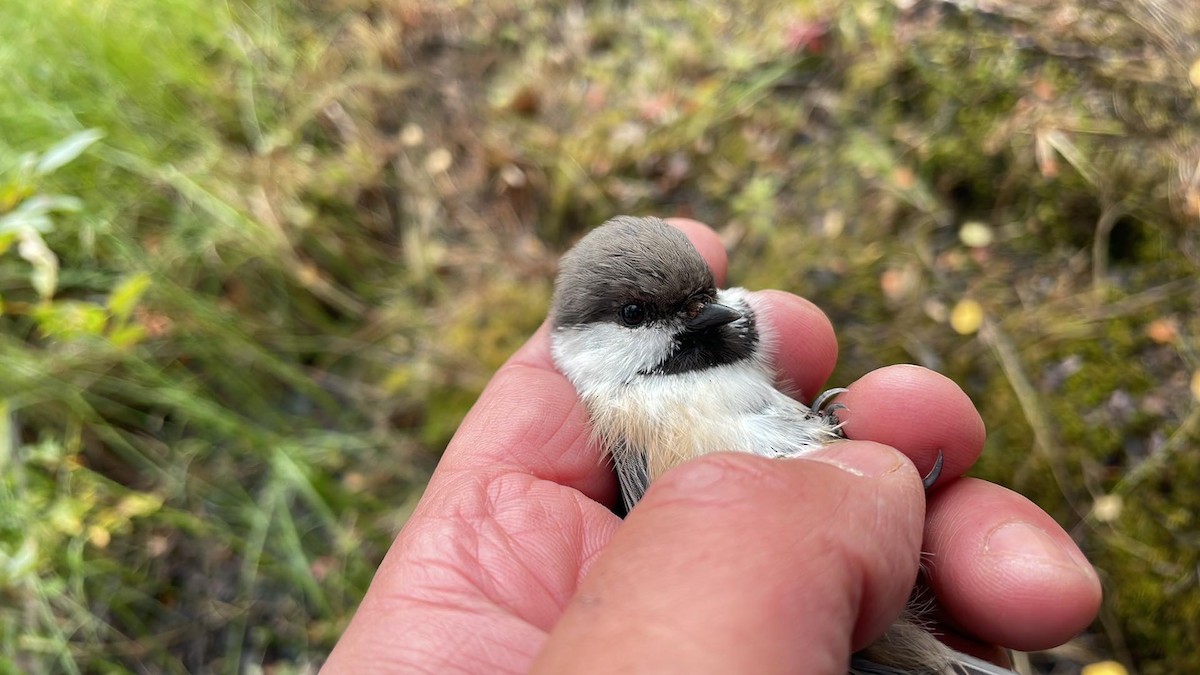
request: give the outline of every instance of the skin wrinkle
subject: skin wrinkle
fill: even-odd
[[[938,485],[942,485],[959,476],[977,460],[982,451],[986,434],[983,422],[974,406],[966,396],[945,397],[944,391],[962,392],[951,380],[939,374],[912,365],[894,365],[872,371],[850,386],[850,391],[836,399],[848,407],[837,414],[844,423],[843,429],[849,438],[868,438],[902,450],[925,474],[931,468],[939,450],[943,452],[945,464]],[[897,425],[894,420],[911,418],[915,412],[921,416],[921,425]],[[872,403],[864,409],[860,402],[867,395]],[[880,391],[888,392],[887,396],[879,396]],[[939,405],[931,405],[930,401],[937,401]]]
[[[538,473],[539,464],[545,461],[545,466],[563,466],[563,462],[544,454],[534,455],[535,461],[525,461],[512,472],[505,472],[502,468],[482,474],[478,471],[457,472],[446,466],[433,490],[451,496],[461,529],[477,534],[486,533],[488,526],[494,525],[497,532],[500,568],[506,560],[523,560],[523,556],[512,550],[512,540],[520,540],[520,531],[512,532],[504,514],[505,502],[523,503],[521,495],[507,496],[503,485],[510,480],[533,479],[521,472]],[[563,435],[571,435],[570,447],[578,449],[581,443],[591,443],[586,427],[575,420],[587,417],[579,402],[573,398],[574,404],[564,412],[562,422],[541,419],[540,423],[523,425],[521,434],[515,442],[492,443],[492,447],[516,445],[524,450],[531,448],[564,447]],[[465,579],[484,596],[524,617],[535,625],[548,630],[554,619],[526,615],[516,601],[537,605],[526,598],[506,598],[493,579]],[[515,573],[518,577],[542,584],[541,591],[551,598],[553,607],[563,608],[583,577],[582,572],[565,585],[565,592],[554,592],[543,584],[538,571],[526,567]],[[550,515],[552,519],[570,522],[583,519],[581,496],[570,501],[576,508],[576,519],[562,514],[530,514],[523,517],[533,521]],[[595,473],[595,467],[600,464],[599,454],[591,450],[582,450],[580,456],[594,455],[594,461],[565,462],[576,465],[577,474]],[[491,505],[482,507],[474,503],[463,503],[463,498],[475,493],[483,489]],[[505,369],[518,370],[528,368],[538,370],[534,376],[545,377],[547,373],[538,366],[510,365]],[[569,481],[571,477],[564,474],[544,484],[560,490],[567,490],[557,480]],[[581,545],[584,539],[577,525],[567,547]],[[492,552],[476,539],[476,557],[485,558]],[[588,550],[587,558],[594,558],[606,542],[595,542]],[[512,387],[513,380],[497,383],[498,388]],[[582,549],[577,549],[571,553],[582,557]],[[480,414],[486,427],[487,414]],[[537,490],[531,483],[526,489]],[[563,455],[575,454],[573,449]],[[545,442],[535,443],[545,437]]]
[[[522,378],[521,366],[508,366],[503,377],[497,377],[485,392],[486,400],[523,400],[525,405],[516,407],[510,406],[487,405],[473,409],[463,424],[471,433],[464,439],[456,438],[448,452],[454,460],[459,460],[466,447],[522,449],[522,453],[506,452],[500,457],[489,457],[492,462],[513,470],[534,473],[535,468],[544,474],[544,466],[531,466],[524,454],[529,446],[541,448],[554,440],[554,435],[569,419],[576,406],[574,398],[557,393],[554,389],[566,392],[571,386],[561,376],[547,377],[548,373],[540,369],[534,370],[532,378]],[[556,424],[547,424],[546,419],[551,416],[562,421]],[[580,418],[579,425],[586,426],[586,418]],[[542,383],[546,386],[528,386]]]
[[[860,513],[859,499],[874,499],[877,504],[866,521],[848,522],[848,527],[834,534],[824,530],[797,532],[798,537],[791,550],[839,550],[839,564],[819,570],[813,576],[821,578],[834,587],[855,589],[849,603],[842,602],[845,598],[839,596],[837,605],[810,609],[824,616],[844,616],[847,624],[866,616],[891,616],[902,607],[907,597],[907,590],[884,598],[864,598],[860,591],[870,583],[866,570],[872,568],[861,545],[851,532],[872,531],[876,523],[890,524],[897,521],[878,493],[864,495],[843,479],[837,485],[843,486],[828,508],[828,517],[835,519],[840,512]],[[732,497],[743,493],[739,481],[759,492],[783,488],[787,485],[776,472],[766,470],[764,463],[750,463],[735,455],[721,456],[713,455],[700,462],[682,466],[659,481],[660,488],[654,498],[654,508],[682,509],[686,511],[719,510],[739,509],[745,504]],[[879,618],[869,625],[858,625],[854,634],[856,648],[868,644],[885,630],[890,620]],[[904,576],[915,578],[917,561],[915,557],[905,564]],[[892,613],[879,613],[873,607],[883,602],[894,608]],[[711,489],[712,478],[720,478],[722,489]],[[912,548],[919,546],[919,530],[914,529]],[[754,504],[746,516],[755,516]],[[870,588],[878,588],[880,583],[872,583]]]
[[[677,610],[676,605],[665,598],[656,598],[660,601],[649,605],[637,604],[633,609],[654,637],[648,639],[646,630],[642,630],[639,639],[650,640],[664,647],[650,655],[647,661],[628,662],[619,660],[624,654],[613,655],[617,663],[605,663],[604,672],[619,672],[630,669],[643,672],[668,671],[673,667],[680,672],[680,664],[673,660],[677,658],[688,659],[690,654],[704,654],[711,646],[707,638],[694,630],[691,621],[681,623],[668,620]],[[703,548],[678,550],[679,557],[671,557],[669,568],[681,571],[710,566],[713,556]],[[581,607],[586,612],[606,612],[605,591],[601,590],[599,596],[593,596]],[[728,633],[735,643],[746,645],[754,645],[757,634],[753,633],[746,634],[743,639],[737,639],[736,633]],[[620,628],[614,636],[607,633],[612,625],[603,623],[595,626],[608,639],[620,639]],[[601,583],[602,588],[620,587],[620,578],[613,579],[609,569],[608,583]],[[670,579],[680,579],[679,574],[668,572]],[[614,603],[624,606],[620,598],[613,598]],[[661,562],[656,567],[663,567],[667,563]],[[696,649],[689,648],[688,644],[695,645]],[[642,564],[652,564],[649,559]],[[720,619],[718,614],[712,618]],[[735,625],[726,628],[734,629]]]
[[[583,520],[583,514],[579,502],[571,502],[576,511],[575,517],[565,520],[577,526],[558,530],[556,534],[560,537],[558,556],[552,551],[543,551],[536,562],[527,556],[527,561],[523,568],[525,575],[539,585],[547,600],[556,609],[544,616],[526,614],[525,618],[544,631],[551,630],[561,612],[577,589],[579,580],[576,575],[562,575],[554,580],[556,587],[551,587],[540,573],[551,565],[554,559],[562,558],[564,552],[573,558],[579,558],[582,550],[582,528],[576,525]],[[533,533],[542,530],[544,526],[529,522],[528,527],[518,530],[514,530],[508,533],[513,547],[527,549],[523,544],[527,532]],[[531,490],[541,489],[551,485],[543,482],[540,486],[530,486]]]
[[[828,651],[814,653],[829,656],[831,661],[825,666],[814,665],[814,672],[846,673],[846,658],[837,658],[836,654],[849,654],[852,648],[850,635],[835,627],[853,626],[862,622],[863,592],[866,586],[862,557],[845,555],[841,561],[838,556],[822,557],[825,564],[822,568],[805,570],[810,578],[820,578],[823,585],[845,591],[837,594],[814,593],[812,588],[802,585],[793,586],[795,596],[780,599],[804,607],[804,611],[824,618],[805,639],[811,642],[819,642],[830,646]],[[825,530],[798,532],[799,538],[795,550],[842,550],[846,555],[855,550],[841,536],[832,536]],[[819,606],[813,604],[813,595],[823,603]]]
[[[508,503],[520,503],[521,496],[512,497],[504,482],[515,480],[531,481],[536,479],[521,474],[504,474],[488,477],[468,474],[447,482],[458,486],[458,490],[440,490],[453,496],[443,513],[422,522],[422,527],[412,534],[411,548],[419,550],[425,548],[437,552],[438,557],[427,556],[413,561],[418,574],[426,574],[431,570],[450,570],[455,573],[448,576],[468,585],[477,595],[534,623],[547,624],[545,620],[538,621],[526,615],[528,607],[538,605],[537,598],[528,597],[528,582],[542,583],[538,571],[518,567],[514,575],[511,562],[526,559],[512,549],[512,542],[521,540],[512,536],[509,524],[502,522],[497,514],[503,514]],[[512,511],[527,521],[547,514],[528,514],[519,508]],[[431,590],[435,593],[446,593],[454,584],[435,584]],[[560,594],[547,589],[548,594],[561,605]],[[489,560],[495,564],[491,567],[478,565],[479,560]],[[419,542],[422,537],[429,543],[423,548]],[[513,580],[523,581],[517,589]],[[485,569],[492,573],[483,574]]]
[[[437,600],[405,592],[414,585],[401,586],[385,597],[375,596],[373,603],[362,606],[361,611],[386,617],[391,625],[404,626],[406,631],[394,633],[396,639],[403,639],[404,648],[392,654],[393,660],[402,672],[410,672],[421,664],[430,666],[429,672],[446,672],[457,669],[464,661],[474,658],[493,664],[514,662],[511,657],[497,658],[495,648],[488,650],[491,656],[473,656],[476,652],[475,645],[489,637],[485,632],[475,631],[468,635],[459,634],[457,628],[466,617],[472,620],[484,615],[495,615],[499,623],[507,626],[502,632],[506,635],[513,634],[515,619],[498,612],[496,607],[479,602],[479,597],[451,584],[446,584],[444,588],[431,587]],[[465,579],[470,575],[462,575],[460,570],[437,559],[414,560],[413,572],[424,572],[441,567],[452,570],[456,578]],[[507,640],[493,643],[509,654],[522,654],[527,663],[536,651],[524,651],[517,648],[529,641]],[[373,661],[354,670],[396,671]],[[419,616],[421,620],[413,622],[403,620],[406,615]],[[544,638],[544,633],[538,631],[537,647]],[[527,627],[524,632],[538,629]]]
[[[593,511],[592,515],[611,517],[610,537],[620,521],[605,508],[575,491],[557,484],[517,474],[504,474],[493,479],[489,493],[491,502],[490,517],[472,526],[481,530],[494,525],[501,540],[497,549],[480,550],[480,558],[486,562],[492,554],[499,557],[494,562],[496,568],[502,569],[513,560],[537,561],[536,565],[521,565],[514,576],[535,582],[543,591],[545,599],[560,610],[566,606],[582,579],[582,574],[555,578],[553,588],[543,581],[545,570],[551,568],[555,560],[593,557],[607,544],[607,540],[586,541],[582,524],[590,518],[584,509]],[[522,592],[510,597],[493,591],[489,596],[495,602],[522,616],[540,628],[550,630],[557,616],[530,615],[520,604],[531,602],[528,593]],[[548,534],[547,523],[561,523],[565,526],[548,530],[556,536],[549,547],[530,549],[525,543],[543,541],[536,536]],[[568,514],[562,507],[569,504],[573,512]],[[541,505],[537,510],[529,510],[529,505]],[[565,493],[572,498],[563,501],[561,493]]]
[[[455,527],[453,520],[465,520],[453,531],[479,534],[474,539],[474,546],[455,545],[455,553],[448,556],[422,556],[408,559],[414,564],[408,568],[420,575],[442,570],[449,573],[433,576],[445,579],[442,584],[407,584],[401,587],[417,587],[432,592],[434,597],[441,597],[444,602],[434,602],[429,598],[399,592],[391,600],[418,611],[424,606],[441,620],[432,620],[427,612],[421,623],[422,631],[432,628],[437,632],[441,623],[456,624],[455,615],[468,615],[474,622],[482,615],[495,615],[505,629],[488,633],[457,634],[453,629],[445,629],[446,643],[456,645],[455,653],[438,653],[438,659],[448,664],[461,664],[464,659],[475,658],[488,668],[462,668],[463,674],[479,671],[496,671],[496,663],[517,664],[512,673],[523,671],[544,642],[549,626],[538,626],[538,622],[521,619],[523,607],[514,607],[497,593],[497,578],[506,575],[503,571],[485,578],[464,572],[457,564],[463,548],[473,548],[484,558],[483,552],[512,544],[510,533],[502,519],[489,517],[486,512],[506,513],[504,505],[511,497],[500,489],[496,509],[485,508],[482,514],[431,521],[431,526],[423,527],[418,536],[436,539],[444,546],[446,539],[437,525]],[[564,604],[574,588],[560,594],[542,585],[548,596],[557,596],[557,604]],[[526,567],[521,567],[522,580],[538,580],[540,576]],[[527,633],[527,639],[511,639],[514,632]],[[484,645],[486,653],[479,653],[472,645]],[[518,599],[529,601],[529,593],[521,593]],[[451,579],[461,580],[466,586],[453,584]],[[513,560],[522,560],[523,556],[514,553]],[[516,649],[522,646],[530,649]]]
[[[604,460],[599,446],[592,437],[587,426],[575,422],[581,418],[586,419],[587,412],[583,402],[576,400],[575,404],[552,434],[549,441],[537,447],[537,458],[548,467],[571,467],[569,471],[559,471],[553,478],[553,482],[566,485],[582,485],[595,473],[595,466]],[[550,451],[551,448],[558,448],[557,452]],[[559,440],[565,436],[568,440]]]
[[[480,428],[479,434],[496,427],[517,427],[512,439],[489,438],[485,441],[470,437],[448,449],[449,464],[462,464],[471,460],[460,456],[457,447],[464,444],[486,444],[491,466],[510,469],[579,489],[594,500],[609,504],[616,496],[615,482],[598,470],[603,461],[599,446],[593,443],[588,425],[586,409],[574,394],[574,389],[559,373],[537,366],[509,362],[490,388],[486,396],[504,398],[512,388],[521,391],[515,398],[526,399],[522,412],[533,417],[535,411],[543,412],[527,423],[513,424],[510,411],[485,409],[472,412],[472,428]],[[554,388],[570,390],[571,397],[555,396]],[[570,406],[541,404],[547,399],[553,402],[569,402]],[[493,423],[492,416],[505,418]],[[541,383],[548,386],[532,386]]]
[[[424,536],[438,539],[427,549],[440,555],[426,555],[409,559],[414,563],[412,575],[426,580],[422,586],[429,592],[428,602],[432,603],[436,597],[482,599],[492,600],[490,580],[480,575],[472,561],[477,560],[480,549],[480,532],[474,527],[476,519],[463,517],[457,513],[432,519],[428,528],[436,532],[421,532]],[[444,533],[455,533],[455,537],[447,539]]]
[[[665,622],[655,622],[648,627],[653,634],[661,636],[659,640],[659,644],[671,645],[671,653],[686,653],[697,654],[704,653],[707,646],[705,639],[699,635],[687,630],[685,626],[677,624],[669,624]],[[619,670],[633,670],[646,669],[662,671],[668,668],[665,664],[657,668],[652,664],[639,664],[635,663]],[[685,649],[681,646],[685,644],[691,645]]]
[[[450,639],[461,645],[462,658],[453,661],[455,666],[462,664],[460,671],[465,673],[496,672],[502,669],[496,664],[506,664],[502,671],[517,673],[525,672],[545,641],[547,632],[527,624],[521,624],[516,628],[526,633],[525,639],[511,639],[516,621],[514,617],[504,615],[495,607],[491,607],[488,612],[501,617],[498,625],[505,625],[503,630],[496,629],[465,635],[460,631],[450,633]],[[469,648],[468,640],[482,646],[482,651]]]
[[[746,512],[748,516],[755,516],[754,506],[745,504],[740,497],[741,491],[731,487],[740,481],[756,490],[777,489],[784,485],[777,473],[767,470],[758,463],[745,462],[743,457],[733,453],[716,453],[705,456],[704,461],[690,461],[680,465],[651,484],[650,488],[656,495],[656,503],[666,506],[677,506],[687,509],[731,509]],[[719,485],[722,489],[713,489]]]
[[[1096,611],[1100,597],[1099,579],[1087,569],[1058,564],[1025,565],[1018,559],[986,553],[983,546],[992,532],[1004,522],[1024,522],[1044,532],[1062,548],[1074,547],[1069,538],[1038,506],[1001,487],[969,477],[948,485],[931,505],[927,525],[929,549],[945,554],[934,560],[934,573],[930,575],[931,586],[938,592],[950,626],[1024,651],[1049,648],[1071,638]],[[1000,619],[1026,605],[1040,608],[1037,613],[1026,613],[1020,623]],[[1003,507],[1004,518],[991,519],[986,514]],[[980,611],[980,607],[994,607],[991,612]]]
[[[923,523],[925,513],[914,514],[912,510],[922,505],[924,501],[908,500],[905,516],[898,516],[896,509],[898,504],[904,504],[905,500],[884,499],[879,493],[872,493],[873,506],[866,531],[878,531],[897,522]],[[902,550],[917,552],[912,559],[902,559],[897,556],[884,556],[881,561],[887,565],[881,576],[896,579],[912,579],[906,586],[911,589],[916,581],[921,561],[920,548],[923,528],[910,528],[910,541]],[[890,598],[877,595],[867,596],[864,606],[866,610],[861,616],[895,616],[907,602],[908,596]],[[855,646],[865,646],[883,634],[891,622],[878,622],[874,625],[858,627],[855,637],[863,642]],[[863,569],[869,568],[867,562],[858,557],[860,553],[855,549],[855,559]],[[894,470],[884,476],[881,480],[893,480]],[[908,469],[902,463],[899,470]]]
[[[540,605],[544,608],[564,606],[573,589],[575,579],[564,575],[551,579],[542,574],[557,559],[577,557],[579,552],[571,548],[571,530],[578,530],[578,526],[553,531],[557,538],[549,541],[527,536],[530,532],[543,532],[546,528],[538,523],[553,522],[576,525],[582,518],[568,517],[559,510],[545,506],[548,500],[542,497],[549,490],[564,490],[559,485],[525,476],[508,474],[497,477],[489,483],[488,495],[489,505],[485,517],[467,525],[481,533],[481,541],[491,545],[480,548],[478,559],[486,567],[496,570],[486,596],[495,603],[543,630],[550,630],[557,617],[548,612],[531,613],[529,608]],[[526,544],[530,541],[550,544],[545,547],[531,547]],[[542,594],[542,602],[529,591],[537,588]],[[528,509],[530,503],[543,507],[535,510]],[[522,580],[522,584],[510,583],[518,579]],[[504,580],[496,584],[496,577]]]
[[[824,596],[826,600],[837,600],[835,605],[809,609],[821,616],[828,617],[833,625],[855,625],[854,633],[851,637],[855,649],[865,646],[881,632],[864,637],[862,624],[864,603],[863,591],[868,585],[866,570],[870,567],[852,535],[848,542],[845,536],[849,530],[841,529],[836,534],[825,530],[804,532],[803,545],[798,549],[823,551],[836,550],[843,552],[840,556],[829,556],[824,559],[826,566],[810,575],[833,587],[849,590],[848,594],[833,596]],[[847,489],[839,493],[839,499],[828,512],[828,517],[833,518],[842,511],[841,506],[849,502],[851,495]],[[807,593],[809,589],[800,587],[800,593]],[[883,623],[884,629],[890,621]]]
[[[497,590],[498,579],[512,573],[504,570],[486,577],[473,574],[462,567],[478,569],[472,561],[487,558],[486,552],[508,549],[501,553],[513,560],[528,559],[509,548],[519,539],[511,536],[510,527],[490,514],[504,513],[506,503],[516,495],[510,496],[508,490],[491,491],[493,497],[477,512],[472,503],[452,512],[450,517],[430,520],[412,535],[413,543],[423,538],[435,540],[439,543],[429,550],[435,555],[403,556],[408,571],[415,576],[386,596],[375,595],[374,611],[390,616],[398,605],[408,612],[423,616],[419,631],[445,634],[456,647],[453,652],[435,654],[448,667],[457,667],[473,658],[477,660],[493,673],[496,664],[522,662],[527,665],[544,640],[553,618],[539,622],[526,619],[523,626],[516,625],[525,608],[513,606]],[[443,631],[441,625],[453,626],[463,614],[476,618],[483,614],[496,615],[507,628],[501,632],[504,637],[483,634],[455,635],[450,627]],[[539,581],[539,575],[524,565],[518,572],[526,583],[516,584],[527,590],[529,581]],[[427,662],[428,655],[418,649],[421,642],[410,638],[406,645],[417,649],[412,655],[413,663]],[[548,596],[555,596],[555,605],[564,605],[573,588],[561,594],[542,586]],[[512,641],[512,630],[529,634],[530,640]],[[475,647],[490,640],[493,646],[480,653]],[[529,602],[530,594],[520,591],[517,599]],[[479,668],[463,667],[461,672],[481,672]],[[457,537],[449,539],[442,532],[455,532]],[[409,593],[409,589],[421,589],[424,593]],[[514,667],[511,672],[522,672],[524,667]],[[505,652],[505,657],[498,657],[496,651]]]
[[[492,657],[474,657],[475,645],[491,642],[491,648],[484,651],[492,656],[498,652],[523,652],[517,648],[521,643],[516,641],[502,642],[496,639],[492,631],[476,631],[468,635],[457,634],[456,627],[461,624],[461,617],[474,617],[484,614],[497,615],[493,608],[444,607],[420,613],[421,621],[408,623],[396,622],[397,626],[404,626],[406,632],[403,636],[408,658],[414,663],[441,662],[446,667],[453,667],[472,659],[497,663],[511,660]],[[511,617],[500,616],[501,620],[509,624],[513,623]],[[421,604],[415,604],[414,609],[422,609]],[[428,636],[427,640],[413,639]]]
[[[580,559],[579,570],[576,579],[575,586],[572,590],[572,594],[576,594],[590,572],[593,566],[603,552],[620,522],[618,516],[612,515],[611,530],[603,537],[599,537],[589,540],[586,532],[581,532],[580,542],[581,546],[579,550],[585,552]],[[561,609],[565,609],[570,601],[569,597],[564,599]]]

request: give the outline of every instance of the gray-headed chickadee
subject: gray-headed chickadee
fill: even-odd
[[[659,219],[620,216],[587,234],[561,261],[553,301],[552,351],[557,368],[571,381],[588,410],[594,434],[612,460],[627,510],[635,506],[653,480],[680,462],[715,451],[741,451],[769,457],[800,457],[842,437],[832,406],[824,406],[840,389],[821,394],[811,409],[777,388],[771,334],[756,318],[756,309],[745,288],[717,289],[710,268],[683,233]],[[878,642],[852,658],[850,672],[864,675],[972,673],[989,674],[1010,672],[949,650],[916,623],[900,620]],[[941,466],[941,456],[925,486],[933,485]]]

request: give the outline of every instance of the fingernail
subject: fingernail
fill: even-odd
[[[1067,543],[1061,543],[1043,530],[1029,523],[1022,521],[1010,521],[999,526],[991,531],[984,543],[984,553],[987,555],[1036,564],[1050,565],[1062,568],[1072,568],[1094,578],[1095,572],[1091,565],[1076,547]]]
[[[804,458],[817,461],[835,466],[854,475],[868,477],[878,477],[893,471],[900,467],[904,460],[899,454],[881,446],[859,443],[847,443],[841,442],[830,445]]]

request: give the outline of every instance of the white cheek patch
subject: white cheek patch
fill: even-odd
[[[776,352],[777,342],[769,324],[763,320],[764,312],[760,305],[752,301],[751,292],[744,288],[738,287],[725,288],[718,291],[715,298],[716,302],[744,311],[750,312],[754,315],[755,321],[754,328],[757,334],[758,342],[752,361],[757,369],[766,373],[774,373],[773,365]],[[741,319],[730,325],[738,329],[745,323],[746,319]]]
[[[632,329],[612,323],[594,323],[581,326],[558,328],[551,334],[552,352],[556,365],[583,395],[596,388],[629,383],[641,372],[650,370],[670,354],[674,346],[674,340],[667,330],[645,327]]]

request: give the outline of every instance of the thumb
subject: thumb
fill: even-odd
[[[654,484],[595,563],[549,637],[533,668],[539,673],[658,672],[792,672],[845,674],[850,653],[877,638],[904,607],[917,573],[924,515],[923,491],[915,468],[903,455],[890,447],[863,441],[843,441],[802,460],[777,460],[727,453],[698,458],[667,473]]]

